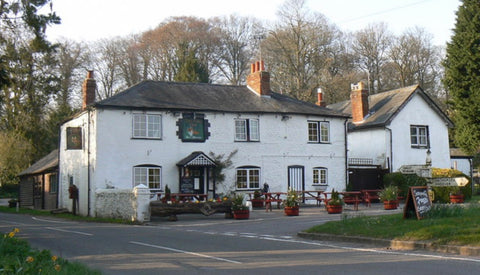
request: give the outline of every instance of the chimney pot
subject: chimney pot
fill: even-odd
[[[263,61],[258,61],[254,63],[253,63],[251,67],[251,74],[247,76],[247,86],[261,96],[269,96],[270,94],[270,76],[269,72],[264,71],[264,65]]]
[[[325,101],[323,99],[323,93],[321,88],[318,88],[317,91],[317,100],[316,105],[323,107],[327,106],[326,105]]]

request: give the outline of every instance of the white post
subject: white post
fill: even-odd
[[[136,200],[136,221],[141,222],[150,221],[150,192],[148,187],[142,184],[139,184],[141,185],[137,185],[134,189],[134,192]]]

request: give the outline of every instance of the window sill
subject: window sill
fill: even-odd
[[[141,137],[131,137],[131,139],[136,140],[162,140],[162,138],[157,138]]]
[[[414,149],[429,149],[429,146],[424,146],[412,145],[411,148]]]

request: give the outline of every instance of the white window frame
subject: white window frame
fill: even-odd
[[[328,185],[328,169],[324,167],[314,167],[312,173],[312,179],[313,185]]]
[[[308,142],[311,143],[330,143],[330,123],[327,121],[308,121]]]
[[[133,138],[154,139],[161,139],[162,135],[162,116],[159,114],[151,114],[135,113],[132,117],[132,134]]]
[[[142,184],[146,186],[151,190],[155,190],[158,191],[162,190],[162,169],[160,166],[148,165],[141,165],[133,167],[133,187]],[[156,184],[153,187],[152,184]],[[157,181],[152,181],[152,179]]]
[[[424,125],[410,125],[410,135],[411,147],[414,148],[428,148],[429,146],[429,131],[428,126]]]
[[[236,177],[236,185],[235,183],[236,190],[255,190],[260,188],[261,169],[258,167],[240,167],[236,169],[235,179]],[[245,174],[245,186],[239,186],[240,181],[239,180],[239,172],[244,172]]]
[[[245,118],[238,118],[236,119],[235,120],[235,141],[254,141],[252,142],[260,141],[260,136],[259,119]]]

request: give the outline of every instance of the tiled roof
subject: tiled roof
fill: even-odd
[[[245,86],[220,85],[201,83],[187,83],[152,81],[143,81],[107,99],[94,103],[95,107],[111,108],[152,109],[157,109],[177,111],[204,111],[234,113],[262,113],[297,114],[316,115],[347,118],[349,116],[324,107],[320,107],[314,104],[305,102],[280,94],[272,92],[270,97],[258,96]]]
[[[26,169],[19,174],[19,176],[35,174],[41,173],[45,171],[52,170],[54,170],[58,165],[58,149],[56,149],[51,152],[46,156],[42,158]]]
[[[418,94],[420,96],[445,120],[448,125],[453,126],[451,121],[431,98],[423,91],[419,85],[414,85],[397,89],[368,96],[369,113],[364,120],[364,122],[357,124],[349,123],[349,130],[351,131],[359,129],[379,127],[388,125],[396,115],[410,100],[414,94]],[[343,113],[351,114],[351,100],[345,101],[329,105],[327,107]]]

